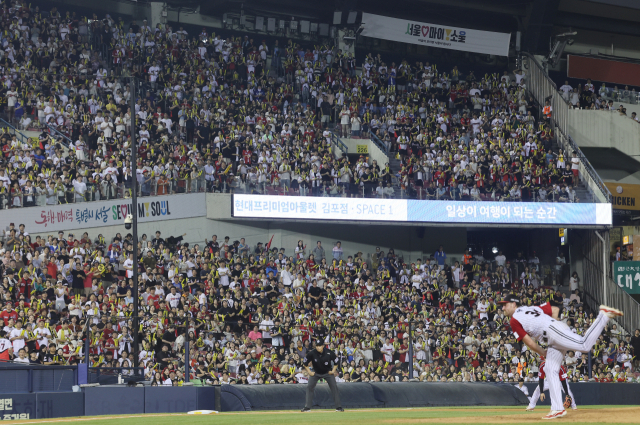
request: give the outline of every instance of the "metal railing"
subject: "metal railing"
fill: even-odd
[[[625,330],[628,334],[633,335],[634,331],[640,327],[640,304],[621,288],[611,279],[607,278],[607,305],[613,306],[623,312],[624,316],[615,319],[619,326]],[[603,304],[589,293],[587,293],[585,299],[586,304],[594,311],[598,311],[599,306]]]
[[[28,207],[43,207],[49,205],[59,205],[84,203],[114,199],[125,199],[131,197],[131,184],[115,183],[103,180],[96,183],[88,184],[86,190],[82,193],[77,192],[73,187],[61,186],[55,186],[45,189],[36,188],[32,193],[4,191],[0,193],[0,209],[8,209]],[[217,181],[208,181],[203,178],[166,180],[157,180],[153,177],[150,181],[138,183],[138,197],[159,196],[173,194],[209,192],[229,192],[236,186]],[[261,193],[268,194],[265,187]]]
[[[481,202],[485,201],[496,202],[520,202],[525,206],[530,202],[565,203],[577,203],[581,201],[576,195],[570,195],[564,191],[549,191],[546,195],[542,196],[539,191],[531,191],[530,195],[525,197],[521,194],[505,192],[503,196],[498,196],[494,193],[483,193],[467,189],[452,190],[451,188],[442,186],[435,188],[407,186],[401,185],[399,189],[392,194],[387,192],[379,193],[382,191],[375,188],[370,196],[364,197],[392,198],[405,199],[459,201],[474,201]]]
[[[567,203],[589,201],[571,197],[565,192],[549,192],[543,199],[535,190],[529,199],[512,198],[507,196],[500,198],[487,194],[478,194],[461,191],[456,194],[447,189],[437,188],[432,192],[429,188],[417,187],[396,183],[391,186],[368,183],[361,184],[328,182],[314,188],[309,181],[292,185],[292,180],[271,181],[267,176],[263,181],[233,176],[225,178],[200,176],[196,178],[168,179],[157,179],[153,177],[148,181],[138,183],[138,197],[151,197],[175,194],[204,193],[234,193],[282,196],[350,197],[367,198],[470,201],[499,201],[520,202],[524,205],[531,202]],[[17,192],[5,189],[0,192],[0,210],[7,209],[86,203],[116,199],[131,198],[131,183],[117,183],[104,179],[88,184],[86,190],[82,193],[77,192],[74,188],[63,185],[52,186],[44,189],[37,187],[31,192],[24,190]]]
[[[3,127],[8,128],[10,133],[16,136],[21,143],[27,144],[31,145],[29,137],[25,135],[4,119],[0,118],[0,125],[5,126]]]
[[[577,156],[580,160],[579,169],[581,177],[587,174],[591,179],[586,179],[586,186],[596,195],[595,198],[601,200],[601,202],[612,203],[612,196],[609,190],[602,180],[598,173],[597,173],[581,150],[571,136],[565,137],[566,141],[573,151],[575,151]],[[601,199],[598,195],[601,195]]]
[[[58,141],[64,146],[72,150],[75,145],[73,141],[67,136],[52,126],[48,124],[47,123],[47,127],[49,131],[49,133],[53,133],[63,139]]]
[[[568,133],[569,125],[569,104],[558,90],[556,85],[550,78],[540,63],[530,53],[522,53],[523,61],[528,78],[527,82],[528,90],[540,105],[541,111],[547,100],[552,108],[551,120],[555,127],[558,143],[563,150],[568,154],[570,150],[575,151],[580,161],[581,178],[585,179],[587,187],[594,192],[595,198],[601,202],[611,203],[612,199],[611,194],[586,157]]]
[[[625,291],[621,288],[610,278],[608,281],[608,290],[609,288],[608,299],[612,305],[617,305],[620,310],[624,312],[624,316],[617,318],[616,321],[632,335],[637,328],[640,328],[640,304]]]
[[[348,153],[348,149],[346,145],[337,134],[333,131],[331,133],[331,143],[339,150],[344,154],[342,155],[347,155]]]
[[[593,311],[597,311],[601,303],[619,309],[624,312],[624,316],[615,319],[627,333],[633,335],[634,330],[640,327],[640,304],[636,300],[613,281],[611,275],[611,263],[609,259],[609,234],[605,231],[601,233],[604,243],[598,238],[594,231],[588,230],[580,244],[584,258],[583,265],[583,277],[585,297],[585,302]],[[607,281],[603,281],[605,275]]]
[[[389,147],[372,132],[369,133],[370,139],[370,140],[388,156],[389,154]]]
[[[640,104],[640,92],[636,92],[635,89],[631,90],[617,90],[613,88],[608,87],[600,88],[596,89],[597,92],[603,99],[608,100],[633,104]]]
[[[91,384],[98,383],[102,385],[109,385],[140,381],[145,379],[144,371],[144,367],[88,367],[88,376],[87,381]]]

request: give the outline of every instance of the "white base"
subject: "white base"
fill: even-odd
[[[198,410],[194,411],[190,411],[186,413],[188,414],[217,414],[218,412],[219,411],[209,410]]]

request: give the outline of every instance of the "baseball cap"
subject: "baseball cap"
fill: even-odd
[[[498,301],[498,304],[503,304],[507,303],[514,302],[517,304],[519,304],[521,303],[519,298],[514,295],[506,295],[502,300]]]
[[[316,341],[316,345],[325,345],[325,343],[323,339],[317,339]]]

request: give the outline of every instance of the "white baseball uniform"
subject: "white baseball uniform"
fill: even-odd
[[[13,349],[12,342],[5,338],[0,338],[0,361],[6,361],[10,360],[9,349]]]
[[[531,307],[523,306],[518,307],[512,317],[510,323],[511,328],[518,341],[522,340],[527,334],[536,341],[547,344],[546,373],[549,388],[551,403],[551,410],[560,411],[564,410],[562,399],[562,390],[559,376],[560,368],[564,359],[566,352],[570,350],[584,352],[589,352],[597,340],[609,319],[602,310],[583,336],[573,333],[566,324],[551,317],[551,306],[546,303],[540,306]]]
[[[576,407],[575,398],[570,388],[569,383],[567,379],[567,372],[564,366],[561,366],[559,374],[559,378],[561,382],[564,381],[566,382],[567,388],[568,393],[572,400],[572,408],[575,409]],[[549,382],[545,375],[544,368],[546,362],[543,361],[539,367],[539,378],[544,380],[542,392],[549,390]],[[541,391],[539,385],[537,385],[532,396],[528,407],[534,409],[539,399]],[[562,393],[564,390],[562,387]]]

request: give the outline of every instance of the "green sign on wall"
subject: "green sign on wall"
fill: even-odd
[[[640,294],[640,261],[618,261],[614,263],[614,279],[617,285],[628,293],[631,294]]]

